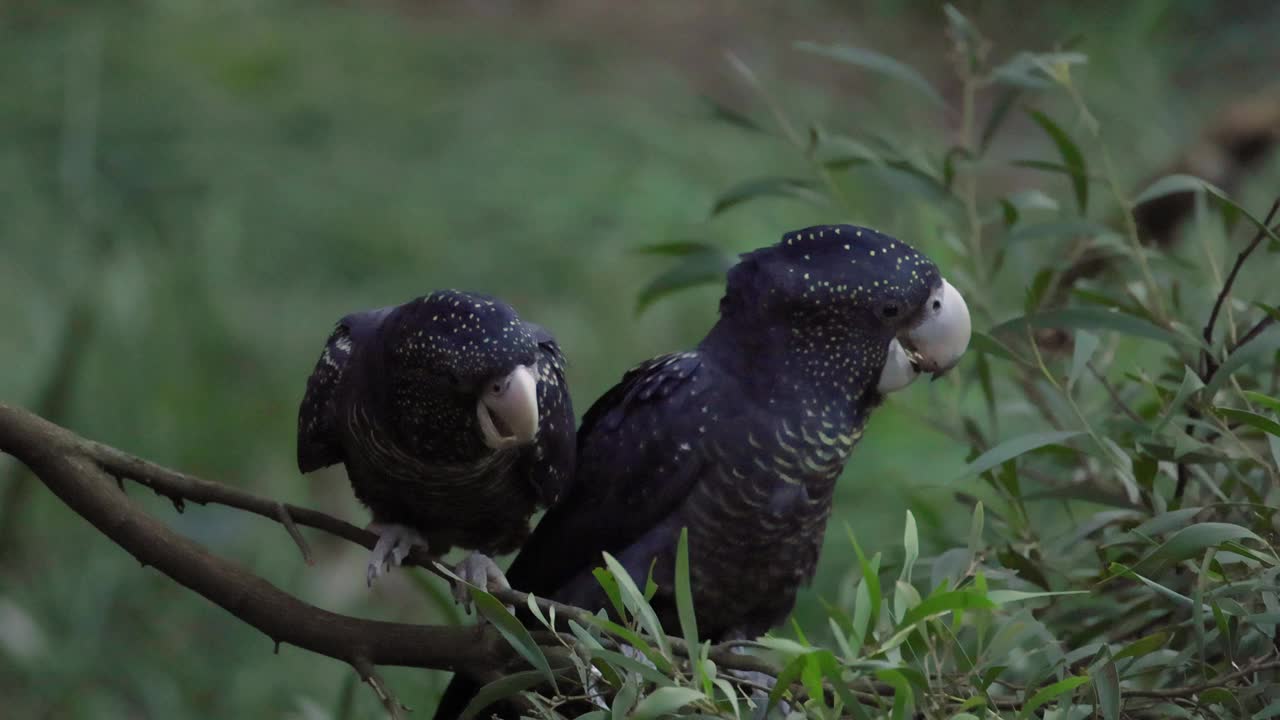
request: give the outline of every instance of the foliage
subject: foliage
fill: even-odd
[[[802,124],[738,58],[730,59],[773,118],[773,133],[796,150],[808,174],[765,174],[732,186],[713,204],[712,217],[766,197],[813,203],[815,222],[867,214],[845,192],[851,177],[871,170],[896,179],[902,202],[927,219],[925,244],[970,302],[979,332],[963,368],[933,390],[932,429],[969,444],[969,464],[950,479],[961,541],[923,558],[915,518],[908,512],[901,553],[865,555],[850,532],[845,591],[828,605],[828,628],[765,636],[747,650],[770,664],[779,680],[770,694],[714,661],[716,649],[697,645],[686,575],[676,574],[684,641],[663,636],[643,594],[614,562],[600,575],[625,620],[572,624],[570,673],[584,690],[580,695],[525,694],[544,716],[651,717],[673,713],[739,718],[754,715],[750,704],[778,706],[815,718],[1156,717],[1271,717],[1280,713],[1276,639],[1280,616],[1280,561],[1274,550],[1280,455],[1276,309],[1231,293],[1250,255],[1275,250],[1274,213],[1262,217],[1202,180],[1169,176],[1134,196],[1124,190],[1104,127],[1091,113],[1075,80],[1088,58],[1077,52],[1019,53],[999,63],[976,25],[949,6],[945,13],[960,90],[959,131],[954,141],[924,153],[877,137]],[[1014,161],[1045,184],[995,196],[985,185],[1007,123],[1021,115],[1043,134],[1048,155]],[[1196,211],[1182,234],[1198,261],[1146,246],[1132,215],[1137,204],[1177,193],[1196,193]],[[802,43],[799,49],[903,83],[925,103],[946,104],[941,93],[907,64],[869,49]],[[642,294],[641,307],[714,274],[706,270],[721,261],[714,246],[683,241],[649,248],[675,260]],[[1219,262],[1223,239],[1252,237],[1229,271]],[[1078,261],[1104,255],[1110,271],[1094,276],[1073,274]],[[722,108],[717,117],[755,131],[768,124]]]

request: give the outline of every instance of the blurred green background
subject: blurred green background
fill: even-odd
[[[844,42],[887,51],[921,69],[949,98],[954,93],[940,4],[897,2],[527,2],[48,1],[0,2],[0,399],[39,409],[79,432],[167,465],[365,523],[339,468],[302,479],[294,466],[294,432],[300,392],[334,320],[352,310],[397,303],[443,286],[494,292],[557,335],[571,362],[570,381],[579,414],[635,361],[692,345],[713,320],[718,290],[704,287],[662,300],[637,317],[636,295],[666,263],[634,249],[653,242],[699,239],[739,252],[769,243],[794,226],[847,220],[880,226],[945,259],[946,251],[896,189],[870,173],[848,185],[859,217],[831,217],[785,201],[754,203],[707,221],[715,196],[738,179],[795,168],[802,162],[783,143],[715,120],[704,97],[767,118],[723,56],[730,49],[751,66],[781,101],[837,127],[876,128],[924,151],[935,149],[956,123],[876,78],[795,52],[794,41]],[[132,559],[0,458],[0,716],[99,718],[338,717],[355,680],[347,666],[272,642]],[[1118,172],[1136,183],[1176,156],[1221,105],[1276,79],[1280,10],[1273,2],[959,3],[995,40],[1000,55],[1070,40],[1091,58],[1080,83],[1124,161]],[[841,484],[818,582],[801,596],[800,620],[837,589],[850,560],[844,523],[873,549],[897,542],[909,506],[926,536],[945,532],[950,496],[937,490],[963,464],[963,449],[918,421],[939,389],[916,386],[879,411]],[[447,620],[449,612],[403,572],[369,590],[363,585],[365,550],[309,532],[319,563],[307,568],[280,526],[223,509],[190,507],[185,514],[131,486],[131,495],[180,530],[314,604],[361,616],[424,622]],[[425,718],[446,678],[440,673],[391,669],[387,674],[403,700]],[[348,717],[379,716],[372,694],[356,687]],[[1044,151],[1044,138],[1028,128],[1020,158]],[[1003,187],[1017,187],[1024,171],[1009,170]],[[1274,159],[1259,175],[1280,177]]]

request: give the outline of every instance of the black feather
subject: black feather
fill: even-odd
[[[606,551],[615,556],[637,583],[643,583],[651,567],[660,588],[652,602],[668,632],[679,633],[673,594],[674,555],[682,528],[688,527],[691,577],[699,631],[709,641],[757,636],[787,618],[800,587],[812,579],[831,507],[834,485],[879,398],[875,389],[893,336],[920,313],[941,278],[933,263],[902,242],[868,229],[845,225],[808,228],[785,235],[780,243],[748,254],[729,272],[719,320],[694,351],[656,358],[633,369],[588,410],[578,434],[578,462],[573,489],[542,520],[507,573],[513,587],[594,610],[609,605],[591,572]],[[475,690],[466,678],[456,680],[436,717],[455,717]]]
[[[412,526],[427,539],[431,553],[440,555],[455,545],[492,554],[513,551],[528,534],[529,518],[539,507],[552,503],[571,481],[574,458],[573,410],[564,376],[564,356],[547,330],[521,320],[510,306],[488,296],[452,291],[439,291],[398,306],[348,315],[339,322],[309,379],[299,412],[298,463],[303,473],[342,461],[357,497],[370,508],[376,521]],[[532,444],[496,451],[484,444],[475,407],[486,382],[510,374],[519,364],[536,368],[540,431]]]

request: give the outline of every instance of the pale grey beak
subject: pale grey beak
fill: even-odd
[[[914,382],[921,373],[920,369],[903,348],[898,339],[894,338],[890,343],[886,362],[877,387],[878,392],[883,395],[905,388]]]
[[[965,353],[971,337],[971,322],[967,305],[958,291],[948,282],[943,280],[942,285],[931,294],[918,323],[898,336],[902,347],[921,371],[931,373],[937,377],[954,367]]]
[[[477,404],[477,413],[485,444],[494,449],[504,449],[532,442],[536,436],[538,428],[537,380],[533,370],[526,366],[519,366],[507,376],[493,380],[486,386]]]

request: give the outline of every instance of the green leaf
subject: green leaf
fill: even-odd
[[[1104,720],[1119,720],[1121,703],[1121,691],[1118,671],[1113,660],[1108,658],[1102,665],[1090,673],[1101,713]]]
[[[513,648],[555,688],[556,682],[549,664],[541,649],[524,626],[509,612],[503,604],[492,595],[474,586],[468,585],[467,589],[476,608],[500,633]]]
[[[637,316],[658,300],[679,291],[703,285],[718,285],[724,282],[726,272],[734,263],[733,259],[726,254],[717,250],[713,252],[700,252],[684,256],[675,264],[649,282],[640,292],[637,298],[635,312]]]
[[[1044,268],[1035,274],[1031,284],[1026,290],[1024,304],[1024,311],[1028,314],[1034,313],[1040,306],[1048,286],[1054,275],[1054,270],[1050,268]]]
[[[702,96],[702,101],[707,104],[711,117],[744,130],[763,133],[767,134],[767,130],[747,115],[725,105],[707,96]]]
[[[1117,661],[1128,658],[1139,658],[1164,647],[1168,643],[1168,632],[1160,631],[1144,637],[1126,646],[1114,656],[1113,660]]]
[[[1243,539],[1251,539],[1266,545],[1262,538],[1246,528],[1235,524],[1216,522],[1205,522],[1193,525],[1177,532],[1133,566],[1133,572],[1150,574],[1153,569],[1199,556],[1204,551],[1228,541],[1237,541]]]
[[[699,644],[699,636],[691,589],[688,542],[688,528],[682,528],[678,544],[677,551],[674,583],[678,616],[686,646],[690,651],[694,668],[694,677],[701,677],[701,664],[694,650]]]
[[[1089,594],[1089,591],[1064,591],[1042,592],[1031,592],[1012,590],[992,590],[987,593],[987,598],[996,605],[1002,605],[1010,603],[1055,596],[1063,596]]]
[[[621,689],[617,693],[614,698],[611,709],[611,720],[625,720],[635,703],[639,694],[639,686],[635,676],[628,674]]]
[[[1078,307],[1043,312],[1012,319],[991,328],[988,332],[996,336],[1007,333],[1025,335],[1026,328],[1060,328],[1116,331],[1131,336],[1156,340],[1169,344],[1182,345],[1193,342],[1191,339],[1159,327],[1147,321],[1128,314],[1095,307]]]
[[[685,687],[676,687],[672,686],[657,689],[641,701],[631,716],[632,720],[652,720],[673,713],[689,704],[707,699],[701,691]]]
[[[923,620],[956,610],[993,608],[997,605],[985,594],[972,590],[958,590],[937,593],[925,599],[919,604],[908,611],[898,625],[899,629],[910,627]]]
[[[1229,420],[1240,422],[1269,434],[1280,437],[1280,423],[1271,418],[1247,410],[1221,407],[1215,407],[1213,412]]]
[[[981,454],[950,481],[955,482],[970,476],[982,473],[1030,451],[1050,445],[1056,445],[1083,434],[1083,431],[1053,431],[1049,432],[1034,433],[1017,437],[1000,444]]]
[[[462,712],[459,720],[469,720],[493,704],[543,683],[545,679],[540,671],[533,670],[511,673],[489,683],[480,689]]]
[[[1083,155],[1067,133],[1045,114],[1035,110],[1027,110],[1028,114],[1050,137],[1057,148],[1065,167],[1072,171],[1072,181],[1079,211],[1082,215],[1088,210],[1088,185],[1087,172]]]
[[[1085,237],[1095,237],[1112,232],[1109,228],[1092,221],[1084,219],[1070,219],[1024,224],[1013,227],[1005,236],[1005,243],[1012,245],[1034,240],[1055,240]]]
[[[670,668],[670,661],[662,655],[636,631],[605,618],[597,615],[589,615],[582,618],[584,622],[598,629],[615,636],[641,653],[653,664],[664,672]]]
[[[891,57],[874,51],[856,47],[839,45],[823,45],[811,42],[800,42],[795,46],[801,50],[813,53],[885,75],[901,82],[922,93],[937,105],[942,106],[946,104],[942,97],[924,77],[913,68]]]
[[[1015,571],[1019,577],[1046,590],[1050,589],[1048,581],[1044,576],[1039,566],[1020,553],[1013,549],[1011,545],[1006,545],[1006,548],[998,553],[998,558],[1005,567]]]
[[[1057,698],[1072,691],[1090,681],[1089,676],[1073,676],[1043,688],[1033,694],[1024,706],[1018,718],[1026,718],[1033,717],[1036,710]]]
[[[635,249],[636,253],[640,254],[661,256],[682,257],[688,255],[702,253],[717,253],[721,252],[716,246],[706,243],[691,241],[672,241],[670,242],[657,243],[641,246]]]
[[[807,653],[795,656],[785,665],[782,671],[778,674],[776,682],[768,697],[767,710],[772,711],[777,705],[782,696],[789,691],[790,687],[801,675],[807,662]]]
[[[1200,178],[1184,174],[1173,174],[1156,180],[1134,199],[1135,206],[1169,195],[1191,192],[1197,193],[1204,192],[1223,203],[1233,211],[1241,214],[1251,221],[1255,229],[1259,230],[1274,243],[1280,244],[1280,236],[1253,214],[1230,198],[1224,190]]]
[[[1256,391],[1245,391],[1244,395],[1252,402],[1262,405],[1273,412],[1280,413],[1280,399],[1275,398]]]
[[[846,532],[855,550],[862,574],[862,580],[858,594],[858,604],[855,608],[855,631],[859,633],[856,639],[859,647],[864,643],[869,635],[869,629],[876,626],[882,600],[881,589],[878,576],[879,566],[879,555],[869,562],[859,545],[851,529],[846,524]],[[859,620],[863,619],[862,607],[867,607],[864,623],[859,628]],[[863,600],[863,587],[867,595],[865,604]]]
[[[904,533],[904,559],[899,580],[910,583],[914,565],[919,556],[919,544],[917,528],[915,518],[911,511],[907,509]]]
[[[1019,355],[1005,344],[988,334],[977,331],[972,331],[969,350],[1004,359],[1028,367],[1032,367],[1031,362]]]
[[[732,708],[734,720],[740,720],[742,716],[739,701],[738,693],[732,684],[726,678],[721,677],[714,679],[714,685],[719,688],[729,702]]]
[[[811,180],[800,178],[776,177],[766,177],[749,180],[738,184],[721,194],[715,201],[711,211],[713,217],[741,204],[756,199],[769,197],[799,199],[821,206],[829,204],[829,198],[817,183]]]
[[[609,599],[617,617],[625,622],[627,617],[627,613],[624,605],[621,599],[618,583],[611,573],[606,568],[594,568],[593,575],[602,588]]]
[[[976,505],[973,512],[968,539],[968,549],[971,560],[975,558],[981,553],[984,548],[983,538],[984,524],[984,505],[980,500]]]
[[[656,669],[650,665],[614,651],[603,649],[593,649],[589,652],[592,658],[597,658],[606,662],[610,665],[625,671],[635,673],[661,687],[671,686],[673,681],[663,672]]]
[[[875,672],[876,678],[889,684],[894,688],[894,700],[891,715],[892,720],[904,720],[908,710],[913,704],[914,696],[910,683],[901,671],[894,669],[882,669]]]
[[[1023,91],[1015,87],[1005,89],[996,100],[987,118],[980,136],[979,149],[979,154],[985,154],[996,134]]]
[[[667,637],[655,612],[624,567],[610,553],[602,553],[608,568],[617,582],[623,603],[640,624],[656,643],[663,658],[671,658],[671,653]]]
[[[1184,366],[1183,378],[1178,390],[1166,411],[1152,428],[1153,435],[1159,433],[1176,414],[1193,394],[1205,387],[1198,374],[1189,367]]]
[[[1068,386],[1073,387],[1083,372],[1099,345],[1099,339],[1094,335],[1086,331],[1078,331],[1075,335],[1071,370],[1068,379]]]

